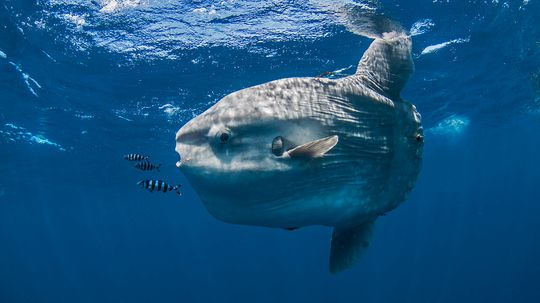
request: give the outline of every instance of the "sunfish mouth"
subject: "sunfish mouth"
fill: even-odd
[[[181,166],[185,166],[187,162],[188,162],[192,159],[190,158],[184,158],[180,157],[180,160],[176,162],[176,166],[177,168],[181,168]]]
[[[176,167],[179,168],[181,167],[182,163],[182,157],[178,151],[177,152],[177,153],[179,157],[179,159],[176,163]]]

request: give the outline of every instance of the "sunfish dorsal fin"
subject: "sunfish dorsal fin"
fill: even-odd
[[[335,227],[332,236],[330,258],[329,268],[331,273],[336,273],[344,270],[350,267],[358,260],[369,244],[374,225],[374,221],[369,221],[357,226],[345,228]]]
[[[334,135],[306,143],[298,146],[290,150],[286,151],[283,155],[284,157],[297,158],[314,158],[321,157],[334,147],[338,142],[338,136]]]
[[[414,66],[411,53],[412,43],[411,38],[404,33],[393,32],[389,33],[384,33],[382,38],[376,38],[371,44],[364,54],[357,67],[356,76],[360,77],[364,84],[380,93],[389,97],[398,97],[401,91],[414,69]]]

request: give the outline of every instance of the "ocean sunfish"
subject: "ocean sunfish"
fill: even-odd
[[[176,151],[180,156],[177,166],[187,177],[207,209],[214,217],[229,223],[262,226],[292,230],[303,226],[320,225],[334,227],[331,243],[330,272],[337,272],[350,267],[368,246],[374,223],[377,217],[393,209],[404,200],[414,185],[421,166],[423,138],[420,115],[414,105],[401,99],[400,93],[413,70],[410,37],[403,33],[389,32],[374,40],[363,56],[354,75],[334,80],[323,78],[286,78],[247,88],[231,93],[207,110],[184,125],[176,134]]]

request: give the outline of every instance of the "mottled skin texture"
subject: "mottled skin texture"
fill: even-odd
[[[221,220],[232,223],[283,228],[322,225],[344,228],[357,226],[391,210],[404,200],[414,184],[420,169],[422,148],[420,116],[414,106],[398,97],[413,68],[410,52],[410,38],[403,36],[375,40],[362,59],[355,75],[335,80],[320,78],[292,78],[278,80],[237,91],[225,97],[201,115],[190,121],[179,130],[176,137],[176,149],[182,160],[177,164],[186,175],[211,214]],[[310,159],[283,159],[272,154],[271,145],[274,138],[280,136],[286,138],[291,147],[333,135],[340,136],[337,145],[322,157]],[[228,140],[222,143],[224,132]]]

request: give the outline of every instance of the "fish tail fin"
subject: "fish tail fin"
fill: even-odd
[[[182,195],[181,194],[180,190],[181,184],[176,185],[178,186],[173,187],[173,188],[178,195]]]

